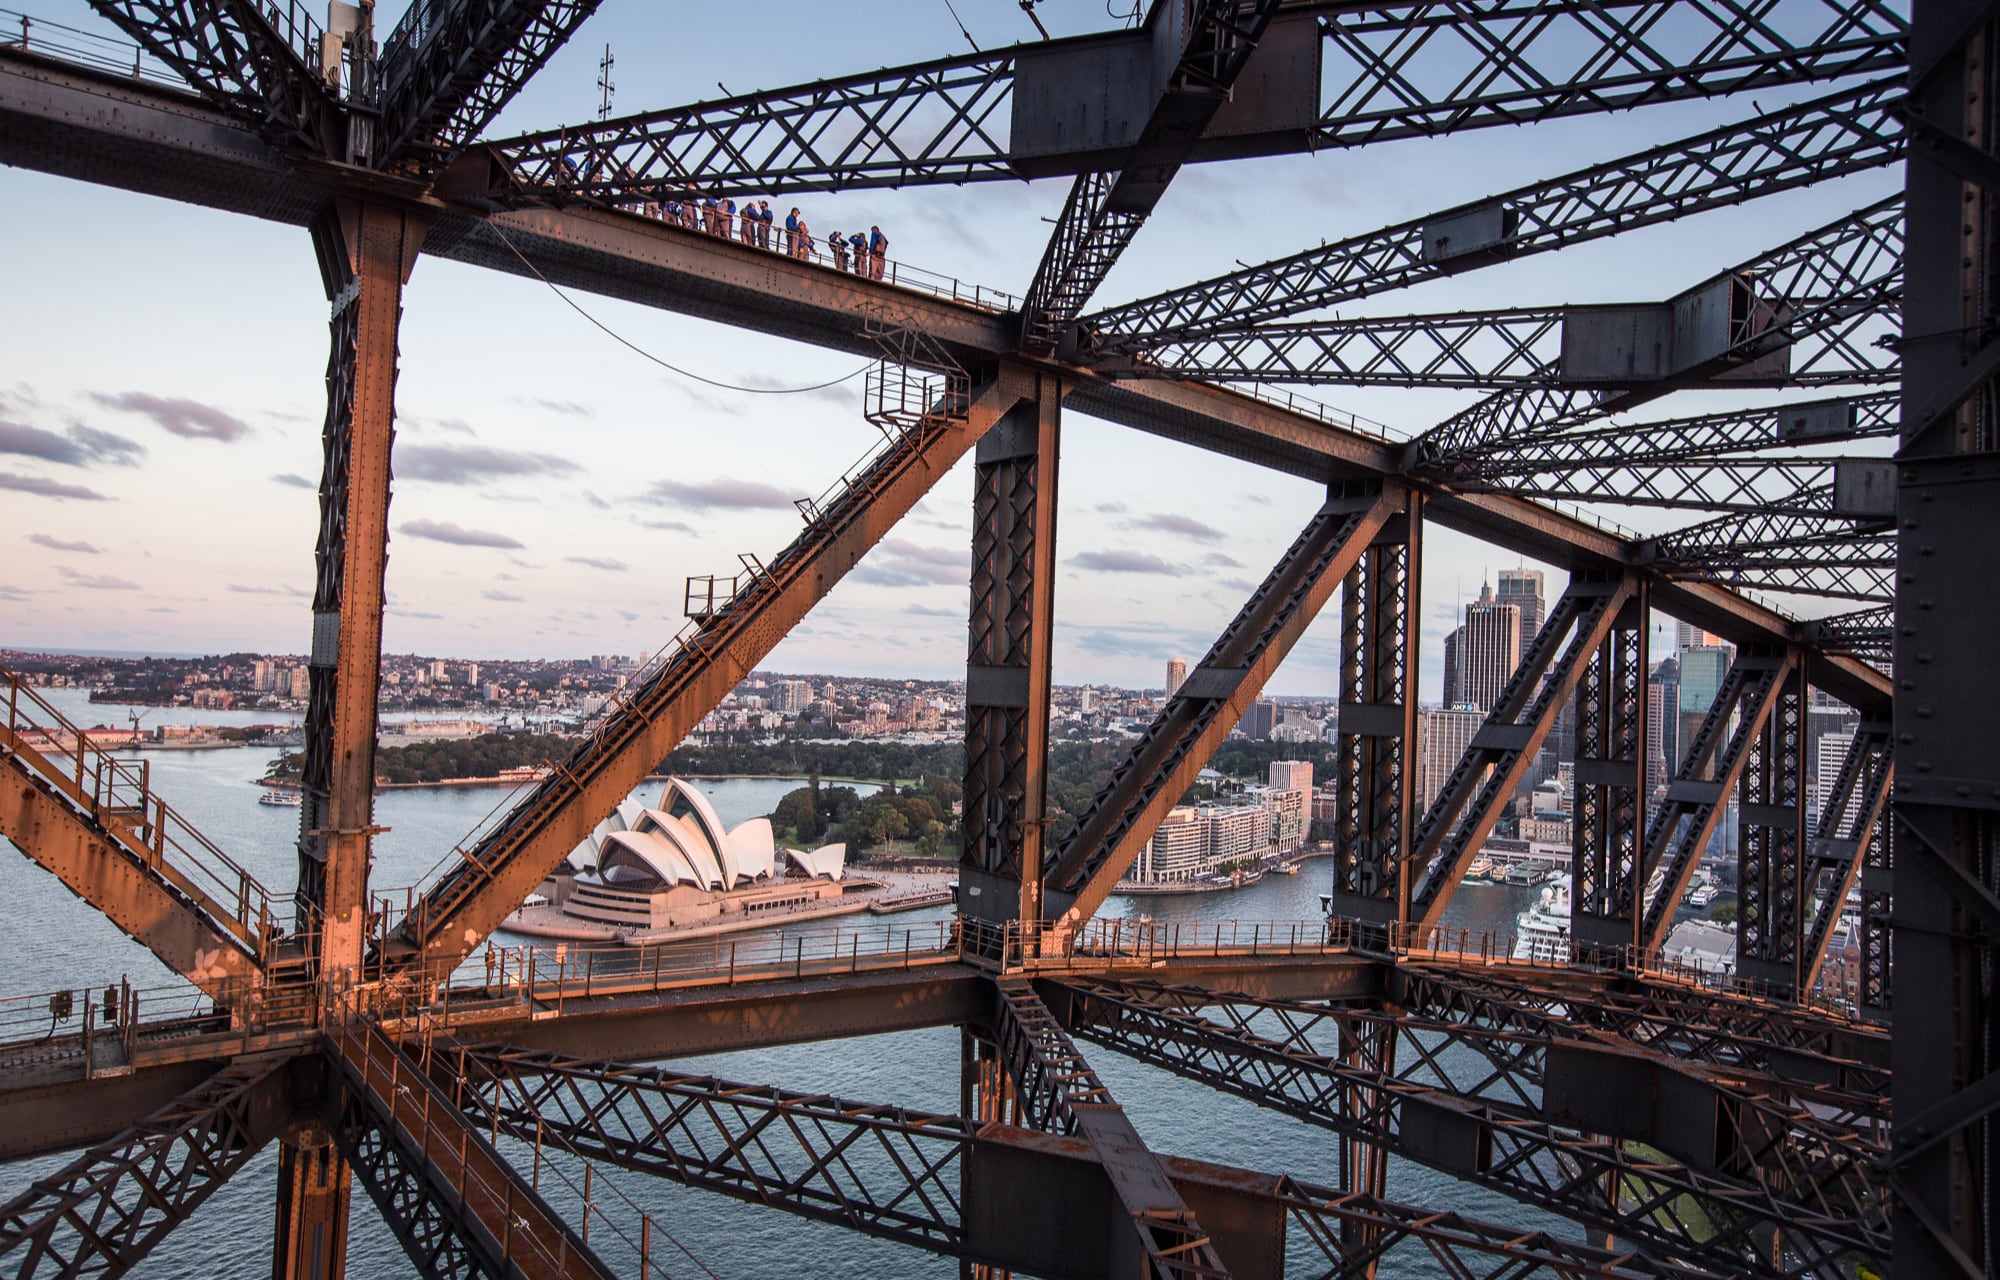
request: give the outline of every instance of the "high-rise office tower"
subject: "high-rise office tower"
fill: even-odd
[[[1461,627],[1446,635],[1443,644],[1443,685],[1441,705],[1447,708],[1456,706],[1461,700],[1458,676],[1457,658]]]
[[[1420,711],[1419,727],[1417,794],[1420,808],[1427,810],[1443,789],[1453,770],[1469,748],[1473,737],[1484,724],[1484,716],[1475,710],[1427,709]]]
[[[1649,737],[1657,734],[1664,779],[1669,780],[1678,772],[1680,740],[1680,667],[1677,659],[1668,657],[1657,664],[1649,682]]]
[[[1512,605],[1519,610],[1519,630],[1518,655],[1525,658],[1546,617],[1546,607],[1543,595],[1544,576],[1541,570],[1503,569],[1499,572],[1494,598],[1499,604]]]
[[[1465,607],[1465,625],[1459,630],[1456,648],[1458,700],[1483,712],[1494,707],[1520,662],[1520,611],[1518,606],[1496,602],[1489,586],[1483,584],[1479,599]]]
[[[1711,633],[1687,623],[1676,621],[1676,649],[1682,651],[1699,647],[1720,647],[1723,643],[1720,638]]]
[[[1164,690],[1166,698],[1172,699],[1185,681],[1187,673],[1187,664],[1183,659],[1174,658],[1167,661]]]
[[[1237,730],[1254,739],[1269,739],[1278,721],[1277,705],[1271,700],[1260,700],[1253,703],[1238,722]]]
[[[1817,827],[1834,792],[1842,768],[1853,746],[1856,734],[1852,728],[1841,732],[1828,732],[1819,739],[1811,810],[1813,827]]]
[[[1268,781],[1271,788],[1279,790],[1295,790],[1310,794],[1313,787],[1313,764],[1308,761],[1274,761],[1269,766]]]

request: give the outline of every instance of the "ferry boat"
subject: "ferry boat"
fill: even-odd
[[[1514,959],[1544,962],[1565,962],[1571,958],[1571,877],[1560,873],[1544,887],[1537,902],[1518,917]]]
[[[1699,909],[1707,908],[1719,895],[1719,890],[1712,880],[1704,872],[1696,871],[1690,885],[1687,900],[1690,906]]]
[[[1495,864],[1491,858],[1483,853],[1479,853],[1468,866],[1464,880],[1469,881],[1485,881],[1492,878]]]
[[[271,789],[263,792],[258,799],[259,805],[277,807],[302,807],[302,791],[290,789]]]

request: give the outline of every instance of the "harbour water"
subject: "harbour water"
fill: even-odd
[[[770,1277],[803,1274],[903,1278],[955,1276],[956,1263],[921,1250],[632,1174],[599,1170],[655,1216],[652,1276]],[[1285,1173],[1325,1186],[1338,1183],[1335,1136],[1101,1049],[1087,1049],[1090,1059],[1151,1146],[1162,1152]],[[174,976],[45,873],[0,840],[8,923],[0,932],[1,996],[131,982],[136,989],[172,985]],[[959,1033],[950,1027],[891,1035],[674,1060],[678,1070],[947,1113],[958,1108]],[[256,749],[144,753],[158,794],[277,893],[294,883],[297,810],[259,806],[255,784],[274,752]],[[130,1274],[174,1280],[268,1276],[276,1155],[267,1149]],[[433,865],[509,795],[501,788],[423,788],[380,794],[373,884],[378,892],[422,882]],[[1106,915],[1149,915],[1159,921],[1316,920],[1331,864],[1316,859],[1295,876],[1267,875],[1258,883],[1231,892],[1111,899]],[[1494,1192],[1394,1161],[1389,1197],[1577,1240],[1583,1230]],[[409,1263],[359,1186],[353,1195],[350,1277],[409,1275]],[[1448,923],[1509,934],[1535,889],[1468,884],[1455,898]],[[724,820],[733,824],[768,812],[797,781],[780,779],[701,780]],[[82,691],[56,690],[49,699],[76,723],[124,725],[126,708],[88,703]],[[74,1158],[66,1155],[0,1166],[0,1199],[11,1197]],[[1420,1247],[1407,1245],[1386,1260],[1382,1276],[1426,1279],[1447,1274]],[[272,715],[152,708],[144,722],[262,723]],[[1314,1274],[1313,1251],[1301,1237],[1291,1245],[1292,1274]],[[636,1275],[637,1265],[613,1238],[604,1245],[607,1260]],[[941,907],[892,918],[890,925],[944,919]]]

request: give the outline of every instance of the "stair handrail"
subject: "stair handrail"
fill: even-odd
[[[0,754],[22,761],[120,847],[202,908],[218,926],[242,942],[261,965],[277,935],[269,889],[151,790],[148,764],[120,759],[98,745],[15,672],[0,667],[0,682],[6,686],[5,736],[0,738]]]

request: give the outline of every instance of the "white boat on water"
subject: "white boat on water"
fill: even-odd
[[[1560,873],[1544,886],[1537,901],[1518,917],[1514,959],[1544,962],[1561,962],[1571,959],[1571,877]]]
[[[271,789],[263,792],[257,801],[260,805],[276,807],[302,807],[302,792],[295,789]]]
[[[1703,872],[1697,871],[1692,879],[1687,899],[1689,905],[1697,909],[1705,909],[1719,896],[1719,890],[1712,880]]]

